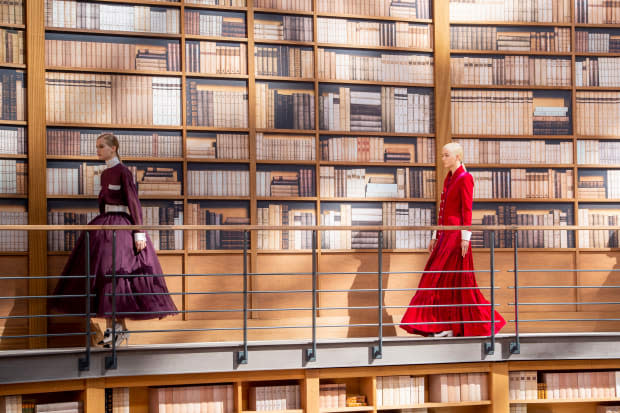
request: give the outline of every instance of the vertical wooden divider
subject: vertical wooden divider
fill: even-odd
[[[44,0],[26,0],[26,39],[27,95],[26,108],[27,114],[28,170],[28,224],[47,224],[46,177],[46,135],[45,62],[45,49]],[[29,232],[29,252],[28,259],[30,276],[43,276],[47,274],[47,234],[43,231]],[[47,320],[43,318],[28,319],[28,330],[30,335],[44,335],[47,331]],[[33,279],[28,281],[28,292],[30,296],[47,294],[47,281],[43,279]],[[34,315],[46,314],[46,300],[42,299],[28,300],[28,315]],[[29,348],[47,348],[47,340],[45,336],[28,338]]]
[[[84,391],[83,402],[83,409],[84,413],[105,413],[105,379],[102,378],[98,379],[86,379],[86,387]]]
[[[489,407],[489,413],[509,413],[510,409],[509,394],[508,390],[509,388],[509,378],[508,363],[491,363],[491,370],[489,374],[489,397],[492,403]]]

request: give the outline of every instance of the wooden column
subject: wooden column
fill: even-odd
[[[509,398],[509,379],[508,362],[503,362],[499,363],[491,363],[491,370],[489,374],[489,399],[493,402],[489,408],[489,413],[509,413],[510,409]]]
[[[442,146],[451,141],[451,98],[450,57],[450,39],[449,6],[448,2],[440,1],[433,1],[434,56],[435,116],[436,155],[437,173],[436,186],[437,199],[439,199],[443,186],[443,178],[447,172],[441,162],[441,152]]]
[[[45,49],[44,0],[27,0],[25,4],[26,10],[26,53],[27,75],[27,110],[28,168],[28,215],[30,224],[46,224],[47,216],[46,191],[46,137],[45,60]],[[44,231],[29,232],[29,276],[39,276],[47,274],[47,237]],[[43,279],[29,280],[28,290],[30,295],[47,295],[47,281]],[[45,334],[47,330],[47,319],[29,319],[29,334]],[[46,314],[46,299],[29,300],[29,315]],[[48,345],[46,337],[31,337],[29,341],[29,348],[44,348]]]
[[[83,397],[83,409],[84,413],[105,413],[105,379],[88,379],[86,382],[86,386]],[[131,411],[134,411],[133,407]]]

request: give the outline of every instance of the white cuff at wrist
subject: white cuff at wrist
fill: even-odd
[[[146,233],[138,232],[140,233],[134,233],[134,242],[139,241],[146,241]]]
[[[467,230],[461,230],[461,236],[462,240],[469,241],[471,238],[472,232]]]
[[[431,239],[437,239],[437,232],[438,231],[434,230],[433,229]]]

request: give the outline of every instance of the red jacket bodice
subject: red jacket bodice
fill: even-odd
[[[465,170],[462,165],[453,173],[449,172],[444,181],[443,190],[441,196],[440,208],[438,212],[438,225],[471,225],[472,221],[472,215],[473,193],[474,183],[473,176]],[[443,231],[439,231],[437,236],[440,236]]]

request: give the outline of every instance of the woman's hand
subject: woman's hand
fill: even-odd
[[[461,241],[462,257],[466,257],[465,256],[469,248],[469,246],[470,242],[467,240],[463,240]]]
[[[136,240],[135,242],[135,246],[138,253],[142,251],[146,246],[146,241],[142,240]]]
[[[433,251],[437,241],[436,239],[431,239],[429,245],[428,244],[428,249],[429,253],[433,253],[431,252]]]

